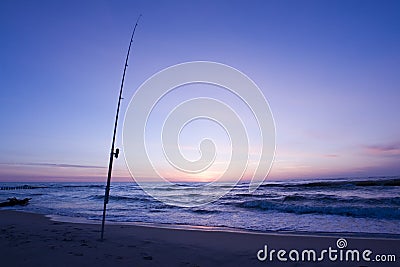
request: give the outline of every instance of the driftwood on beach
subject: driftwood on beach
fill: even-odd
[[[0,207],[15,206],[17,205],[24,206],[28,204],[31,198],[18,199],[14,197],[12,198],[8,198],[8,201],[4,202],[0,202]]]

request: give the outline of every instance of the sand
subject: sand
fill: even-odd
[[[105,240],[100,241],[100,225],[53,221],[42,215],[15,211],[3,210],[0,214],[0,266],[127,266],[200,266],[314,266],[400,266],[400,239],[393,238],[348,236],[343,235],[327,236],[292,234],[239,233],[218,230],[214,231],[204,231],[204,229],[176,229],[131,225],[106,224]],[[262,262],[257,259],[257,252],[266,245],[271,249],[300,250],[312,248],[316,250],[331,247],[336,248],[336,242],[339,237],[345,237],[350,249],[371,249],[374,254],[396,254],[396,262],[332,262],[328,260],[320,262],[280,262],[276,258],[271,262],[267,260]]]

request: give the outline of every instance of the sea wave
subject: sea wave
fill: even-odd
[[[318,181],[314,182],[308,181],[300,182],[278,183],[269,183],[261,185],[261,187],[296,187],[303,188],[326,187],[332,187],[355,186],[365,187],[370,186],[400,186],[400,178],[385,178],[387,179],[364,180],[348,180],[344,181],[342,180]]]
[[[87,185],[83,184],[85,185],[61,185],[62,188],[105,188],[105,185],[101,184],[103,185],[91,184],[85,184]]]
[[[190,209],[191,212],[199,214],[214,214],[222,212],[217,210],[201,209]]]
[[[148,202],[152,202],[153,200],[147,197],[143,196],[126,196],[110,195],[109,198],[112,201],[129,201],[127,202],[135,201]],[[88,199],[95,199],[102,200],[104,199],[104,195],[92,195],[88,197],[90,198]]]
[[[337,205],[328,206],[324,205],[317,205],[310,203],[309,205],[301,204],[290,204],[267,200],[249,200],[236,205],[242,208],[247,208],[259,210],[264,211],[274,211],[290,213],[303,214],[313,214],[335,215],[355,217],[373,218],[388,219],[392,219],[396,220],[400,219],[400,208],[389,207],[367,206],[355,205],[353,206]]]
[[[333,203],[342,203],[340,204],[348,203],[366,205],[396,205],[400,207],[400,197],[381,197],[367,198],[352,196],[348,196],[348,197],[332,195],[320,194],[310,194],[306,195],[294,194],[292,195],[288,195],[281,198],[282,202],[298,202],[302,201],[304,202],[308,202],[312,201],[317,202],[324,204]]]

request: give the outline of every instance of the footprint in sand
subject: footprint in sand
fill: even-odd
[[[72,252],[67,253],[75,256],[82,256],[85,254],[82,253]]]
[[[141,253],[143,259],[146,260],[151,260],[154,258],[152,256],[146,253]]]
[[[152,256],[148,255],[147,256],[143,256],[143,259],[147,260],[151,260],[154,258]]]

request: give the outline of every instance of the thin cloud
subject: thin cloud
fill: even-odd
[[[338,155],[334,154],[327,154],[323,156],[326,158],[335,158],[340,157]]]
[[[75,168],[94,169],[102,169],[107,168],[103,166],[89,165],[70,164],[60,163],[0,163],[2,165],[6,165],[13,166],[11,165],[24,166],[35,166],[61,168]]]
[[[393,142],[395,143],[380,144],[372,145],[368,145],[364,147],[364,148],[368,154],[382,156],[400,156],[400,142]]]

